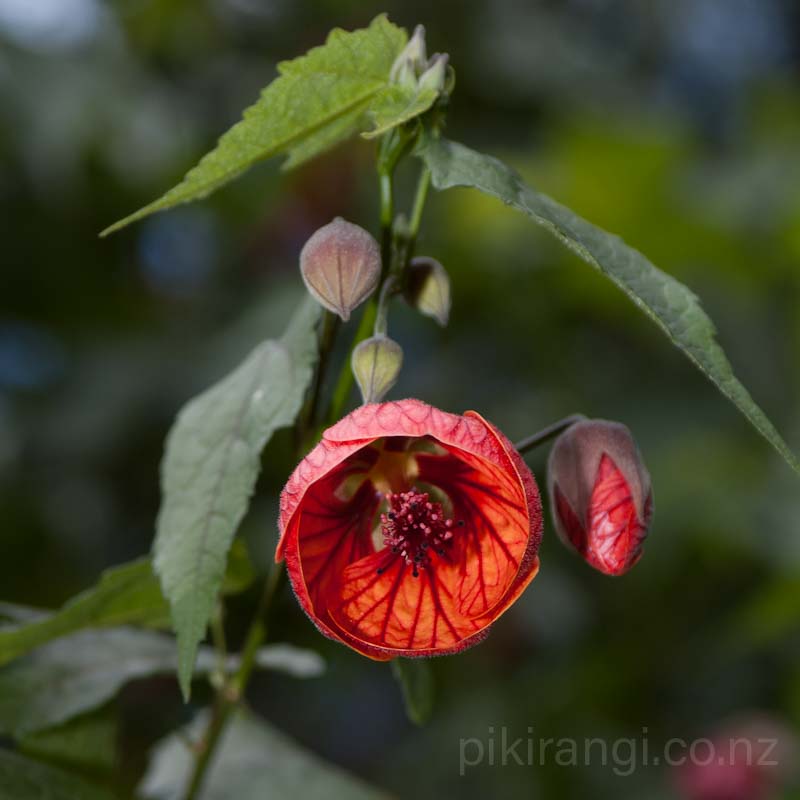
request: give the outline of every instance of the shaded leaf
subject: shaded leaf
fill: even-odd
[[[715,327],[701,307],[697,298],[687,287],[657,268],[644,256],[617,237],[587,222],[559,203],[527,186],[516,173],[497,159],[479,153],[457,143],[428,137],[420,145],[418,153],[430,169],[434,186],[441,190],[459,186],[472,187],[517,209],[548,230],[584,260],[611,279],[641,308],[744,415],[799,474],[800,464],[775,428],[735,376],[722,349],[715,340]]]
[[[405,31],[389,22],[385,15],[380,15],[367,28],[351,32],[335,29],[329,35],[324,45],[314,48],[301,57],[278,64],[279,76],[263,90],[260,99],[243,113],[243,119],[222,136],[216,148],[208,154],[184,177],[183,181],[160,198],[106,229],[101,235],[105,235],[152,213],[207,196],[257,162],[287,152],[292,166],[322,151],[366,127],[366,111],[374,99],[387,88],[390,68],[408,40]]]
[[[113,800],[115,796],[110,790],[98,786],[58,768],[35,761],[16,753],[0,749],[0,797],[4,800]]]
[[[183,407],[169,435],[162,467],[162,501],[154,546],[154,565],[172,609],[172,619],[179,643],[179,678],[184,695],[188,697],[193,664],[198,644],[203,639],[225,571],[227,554],[237,528],[246,511],[259,472],[261,451],[276,429],[292,425],[312,376],[316,350],[315,325],[321,313],[318,304],[306,297],[281,340],[268,340],[259,345],[236,370]]]
[[[109,700],[129,681],[175,672],[178,663],[176,642],[172,637],[149,631],[130,628],[120,628],[104,631],[83,631],[47,644],[0,670],[0,733],[17,737],[50,728],[95,709]],[[317,677],[324,669],[324,662],[317,653],[283,644],[263,646],[257,653],[256,668],[279,671],[300,678]],[[217,668],[216,654],[210,647],[202,647],[199,651],[194,675],[208,675]],[[234,671],[240,662],[237,655],[230,655],[226,663],[228,671]]]
[[[434,700],[434,685],[432,667],[427,659],[410,659],[398,658],[391,661],[392,671],[394,676],[400,685],[408,718],[417,725],[423,725],[429,720],[433,712]]]
[[[241,711],[232,720],[222,738],[198,800],[261,800],[267,796],[272,800],[294,800],[299,797],[309,800],[375,800],[385,795],[301,747],[262,719]],[[148,772],[139,788],[142,795],[153,800],[178,800],[183,794],[194,759],[185,744],[185,737],[172,736],[158,744]],[[204,711],[194,721],[187,732],[189,738],[195,741],[207,723],[207,715]]]
[[[63,767],[84,769],[102,773],[111,773],[117,761],[116,739],[117,731],[116,721],[109,708],[105,708],[97,712],[82,715],[56,727],[25,735],[18,742],[19,751],[36,759],[55,763]]]
[[[228,554],[226,569],[221,590],[224,595],[237,594],[245,591],[253,584],[256,578],[256,571],[251,559],[246,543],[242,538],[238,538],[233,541]]]
[[[52,639],[83,629],[117,626],[123,624],[133,624],[149,626],[163,626],[169,623],[169,610],[148,558],[143,558],[105,571],[96,585],[71,599],[58,611],[52,614],[0,603],[0,613],[17,624],[0,627],[0,666],[13,659]]]
[[[273,644],[260,647],[256,654],[256,666],[262,669],[267,669],[282,672],[297,678],[311,678],[321,676],[325,670],[325,661],[319,654],[314,651],[297,647],[289,644]]]

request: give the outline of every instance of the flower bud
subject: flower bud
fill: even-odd
[[[425,30],[423,25],[417,25],[411,38],[396,59],[390,71],[390,82],[412,88],[416,86],[417,78],[427,65]]]
[[[420,77],[418,83],[418,89],[421,91],[425,89],[433,89],[438,92],[442,92],[445,86],[449,56],[446,54],[435,54],[431,59],[427,68]]]
[[[451,306],[450,283],[447,273],[443,266],[436,260],[428,257],[415,257],[409,264],[404,295],[408,303],[424,314],[435,319],[443,327],[447,325]]]
[[[548,465],[548,487],[554,524],[561,540],[580,554],[589,565],[606,574],[619,576],[629,570],[640,558],[653,511],[653,496],[650,477],[628,428],[619,423],[602,420],[584,420],[573,425],[558,438],[551,452]]]
[[[365,404],[379,402],[395,384],[401,370],[403,359],[403,351],[399,344],[384,335],[379,334],[363,341],[356,346],[352,353],[351,366]]]
[[[366,230],[337,216],[332,222],[316,231],[305,244],[300,255],[300,266],[303,279],[309,292],[325,308],[337,314],[346,322],[352,313],[376,288],[381,270],[381,258],[379,244]]]

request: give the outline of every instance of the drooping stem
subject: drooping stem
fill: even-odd
[[[198,796],[222,734],[231,716],[236,709],[249,681],[256,663],[258,649],[265,640],[267,631],[267,614],[284,574],[283,565],[274,565],[265,581],[264,588],[257,610],[248,632],[242,652],[238,669],[218,690],[211,718],[201,740],[196,746],[196,759],[185,796],[185,800],[195,800]]]
[[[514,445],[515,448],[521,455],[554,438],[577,422],[586,419],[585,415],[578,413],[564,418],[548,426],[534,434],[521,440]]]
[[[394,274],[389,274],[382,285],[377,305],[376,316],[374,324],[374,334],[386,336],[388,332],[388,306],[392,295],[396,288],[396,279]]]

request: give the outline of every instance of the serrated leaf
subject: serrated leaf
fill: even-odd
[[[434,685],[432,668],[428,660],[422,659],[410,659],[398,658],[391,661],[392,671],[401,688],[405,707],[408,718],[417,725],[424,725],[432,715],[434,703]]]
[[[419,89],[415,87],[408,87],[397,85],[387,87],[385,91],[381,92],[369,106],[369,114],[373,121],[374,128],[361,134],[366,138],[374,138],[422,114],[432,107],[439,94],[437,90],[430,88]]]
[[[303,748],[262,719],[245,712],[238,712],[223,734],[198,800],[261,800],[267,796],[272,800],[294,800],[299,797],[309,800],[375,800],[387,796]],[[193,756],[186,746],[186,736],[195,741],[205,727],[208,719],[207,711],[198,715],[183,736],[172,735],[158,745],[148,771],[139,788],[140,795],[151,800],[179,800],[183,795],[193,763]]]
[[[391,67],[408,40],[405,31],[389,22],[385,15],[380,15],[367,28],[351,32],[335,29],[329,35],[324,45],[312,49],[305,55],[278,65],[279,77],[264,89],[259,100],[244,112],[243,119],[222,136],[216,148],[208,154],[184,177],[183,181],[160,198],[103,231],[101,235],[105,235],[152,213],[205,197],[259,161],[284,153],[290,153],[290,162],[298,163],[362,129],[366,107],[387,86]]]
[[[131,628],[117,628],[103,631],[83,631],[47,644],[0,670],[0,735],[19,737],[57,726],[99,707],[115,696],[130,681],[175,672],[178,662],[178,650],[174,638],[156,632]],[[325,663],[317,653],[281,643],[261,647],[256,656],[256,668],[282,672],[293,677],[307,678],[319,676]],[[217,655],[211,647],[200,647],[195,664],[194,675],[210,675],[218,666]],[[230,655],[225,666],[230,673],[239,666],[239,656]]]
[[[0,666],[55,638],[83,629],[108,627],[129,624],[149,626],[166,626],[169,621],[169,610],[148,557],[105,571],[96,585],[71,599],[58,611],[52,614],[32,609],[22,611],[17,607],[0,603],[0,613],[14,623],[0,628]]]
[[[799,474],[800,463],[769,420],[734,374],[722,349],[715,340],[715,328],[691,290],[653,265],[646,257],[623,242],[620,238],[589,223],[561,204],[525,185],[517,173],[495,158],[481,154],[457,143],[426,137],[417,152],[431,170],[433,185],[441,190],[462,186],[475,188],[522,212],[549,231],[584,260],[606,275],[634,301],[745,416]]]
[[[313,300],[306,298],[281,340],[268,340],[259,345],[236,370],[183,407],[169,435],[162,467],[162,501],[154,546],[154,565],[171,607],[173,626],[179,640],[179,678],[184,695],[188,698],[193,664],[198,644],[204,636],[225,571],[227,555],[236,530],[247,509],[260,467],[261,452],[275,430],[293,424],[311,379],[316,352],[315,326],[321,310]]]
[[[7,750],[0,749],[0,799],[5,800],[114,800],[115,796],[110,790],[100,787],[61,769],[44,764]]]

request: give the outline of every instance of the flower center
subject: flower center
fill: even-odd
[[[388,511],[381,515],[381,521],[384,544],[391,560],[394,556],[402,558],[406,564],[413,568],[413,576],[418,577],[420,569],[431,567],[431,555],[445,556],[447,548],[452,544],[454,527],[464,525],[463,521],[455,522],[451,519],[446,519],[441,503],[430,501],[429,494],[413,489],[403,492],[387,493]],[[385,564],[376,571],[381,574],[389,564]]]

